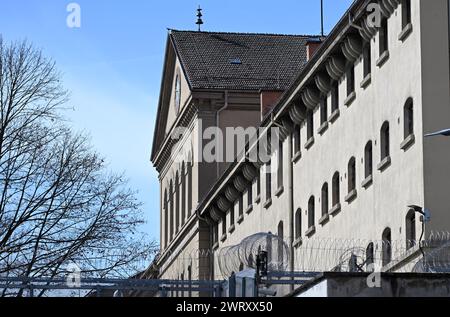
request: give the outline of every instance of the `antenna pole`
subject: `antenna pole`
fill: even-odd
[[[321,36],[324,37],[324,11],[323,0],[321,0]]]
[[[198,17],[196,24],[198,25],[198,29],[199,33],[201,31],[201,27],[204,23],[202,18],[203,16],[202,12],[202,8],[199,6],[197,10],[197,19]]]

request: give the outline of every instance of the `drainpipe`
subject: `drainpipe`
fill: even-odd
[[[289,211],[289,234],[290,266],[290,270],[292,274],[294,271],[294,246],[293,248],[294,242],[294,214],[293,177],[293,164],[292,157],[293,149],[292,138],[292,134],[289,134],[288,139],[288,152],[287,156],[289,160],[288,169],[288,189]],[[295,289],[293,283],[291,286],[291,293]],[[294,277],[291,278],[294,280]]]
[[[209,237],[210,245],[209,245],[211,253],[210,256],[210,261],[209,265],[210,269],[210,280],[214,281],[215,280],[214,269],[214,258],[213,247],[214,225],[209,224],[209,221],[205,218],[200,215],[200,210],[197,206],[196,213],[196,217],[201,221],[202,221],[209,226]],[[199,250],[199,257],[201,256],[200,251],[202,250]]]
[[[219,128],[220,118],[220,114],[227,109],[229,105],[228,102],[228,91],[227,89],[224,93],[224,106],[217,111],[216,116],[216,127]],[[217,169],[216,174],[217,172],[217,177],[216,179],[218,180],[220,176],[220,164],[221,163],[217,162]],[[223,152],[223,149],[220,150],[224,153],[222,154],[225,155],[227,154]],[[224,147],[224,144],[223,145]]]

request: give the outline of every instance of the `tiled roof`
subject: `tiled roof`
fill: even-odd
[[[181,31],[171,30],[170,34],[181,62],[184,68],[190,84],[193,89],[229,89],[258,90],[262,89],[273,90],[286,90],[306,64],[306,43],[308,39],[318,37],[309,35],[287,35],[240,33],[224,33]]]

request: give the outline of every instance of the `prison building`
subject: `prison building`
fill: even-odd
[[[345,270],[351,255],[357,254],[361,270],[399,271],[411,269],[421,255],[417,241],[424,226],[424,236],[450,228],[450,167],[450,148],[442,137],[424,138],[425,134],[450,127],[449,1],[443,0],[382,0],[378,1],[356,0],[327,37],[282,35],[170,31],[168,35],[163,78],[151,159],[159,174],[160,187],[161,251],[157,264],[160,278],[177,279],[226,279],[230,264],[237,270],[253,266],[254,259],[233,258],[232,247],[259,233],[271,233],[283,239],[287,249],[278,247],[271,255],[272,260],[288,271],[316,271]],[[263,134],[275,127],[280,128],[280,146],[270,151],[271,160],[262,164],[237,154],[233,162],[206,162],[201,160],[202,150],[211,140],[203,134],[208,127],[260,127]],[[367,7],[375,2],[381,13],[378,27],[369,23],[372,12]],[[431,213],[431,220],[423,224],[424,217],[409,206],[426,207]],[[258,138],[253,138],[240,150],[249,152],[260,145]]]

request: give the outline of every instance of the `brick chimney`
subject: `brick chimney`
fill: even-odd
[[[283,93],[283,91],[260,91],[261,105],[261,118],[263,119],[273,108],[278,102],[280,98]]]
[[[312,58],[317,50],[321,45],[323,43],[323,39],[319,38],[309,38],[306,44],[307,60],[308,61]]]

